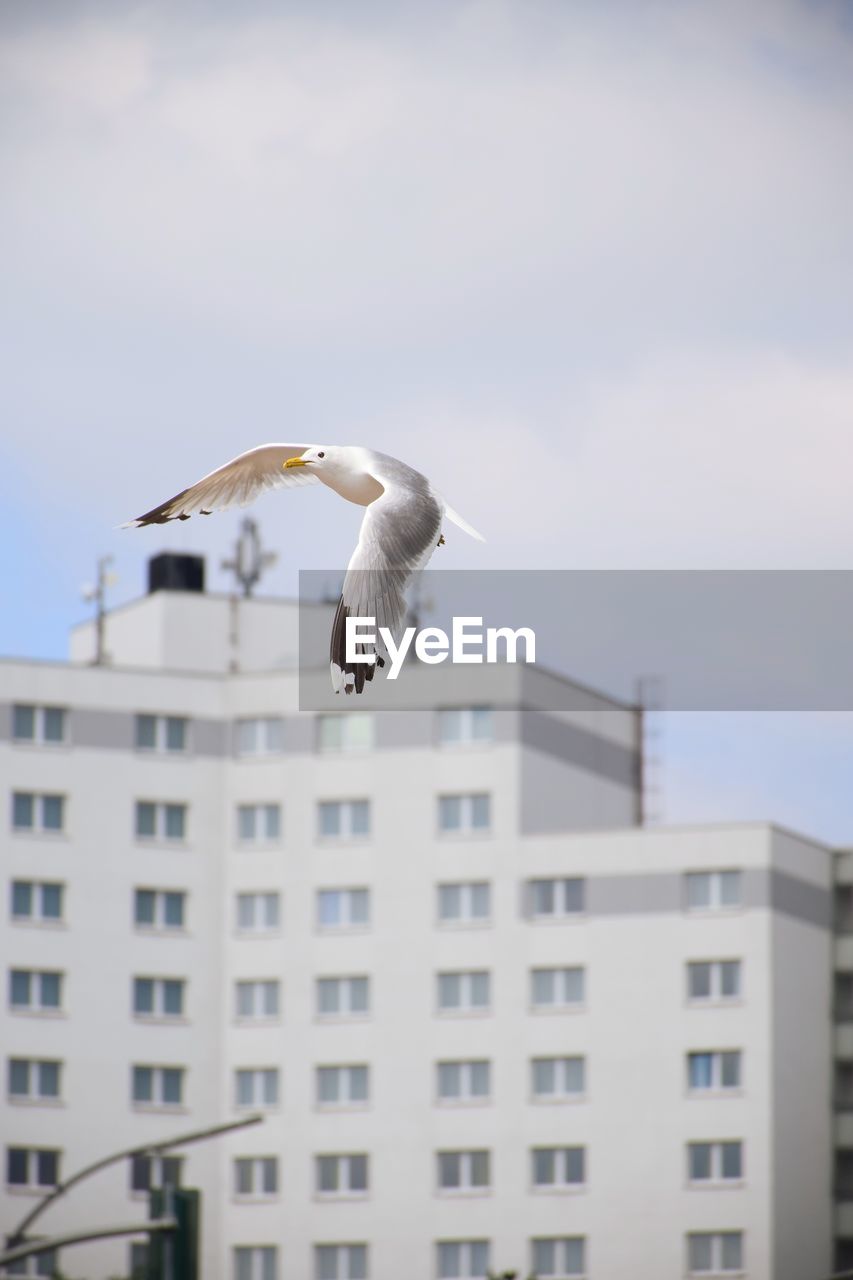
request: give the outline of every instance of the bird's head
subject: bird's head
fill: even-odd
[[[309,467],[313,470],[320,470],[334,468],[336,463],[340,461],[336,456],[341,451],[331,446],[320,445],[309,448],[299,456],[288,458],[283,465],[284,470],[299,467]]]

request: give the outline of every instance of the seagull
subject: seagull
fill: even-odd
[[[346,661],[346,618],[375,618],[377,629],[384,626],[397,639],[406,616],[405,590],[414,574],[425,566],[437,546],[443,545],[442,521],[445,516],[472,537],[483,542],[483,537],[442,500],[424,475],[391,456],[359,446],[265,444],[246,451],[165,502],[121,527],[132,528],[187,519],[195,514],[206,515],[235,506],[246,506],[266,490],[321,482],[347,500],[365,508],[358,541],[348,565],[333,624],[330,648],[330,671],[334,692],[362,693],[366,680],[372,680],[377,666],[385,666],[383,641],[377,639],[372,661]],[[368,653],[366,646],[357,646],[357,651]]]

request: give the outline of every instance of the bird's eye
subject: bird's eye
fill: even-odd
[[[325,454],[324,451],[319,451],[317,456],[321,459],[324,458]]]

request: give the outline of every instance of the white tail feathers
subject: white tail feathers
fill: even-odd
[[[444,512],[447,518],[472,537],[478,541],[485,542],[485,538],[467,522],[454,510],[449,505],[445,504]]]

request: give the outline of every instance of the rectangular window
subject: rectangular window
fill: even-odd
[[[741,997],[741,962],[737,960],[718,960],[716,961],[692,961],[687,963],[687,992],[688,1000],[695,1003],[733,1001]]]
[[[63,975],[57,971],[45,971],[13,969],[10,971],[9,994],[9,1002],[12,1010],[21,1011],[51,1012],[61,1009],[62,983]]]
[[[478,1013],[487,1012],[490,1007],[490,973],[486,971],[457,971],[437,974],[438,994],[438,1010],[443,1013]]]
[[[688,1167],[688,1180],[691,1184],[705,1185],[735,1181],[740,1181],[743,1176],[743,1147],[741,1141],[725,1141],[721,1142],[692,1142],[687,1145]]]
[[[283,750],[284,734],[284,722],[280,717],[258,718],[237,720],[235,728],[235,752],[237,756],[244,757],[279,754]]]
[[[318,1017],[323,1018],[366,1016],[369,1012],[369,978],[365,976],[348,976],[344,977],[325,977],[316,979],[316,1009]]]
[[[340,801],[322,801],[318,803],[318,837],[324,840],[353,840],[366,838],[370,833],[370,802],[365,799]]]
[[[243,1157],[234,1159],[234,1193],[236,1197],[271,1198],[278,1194],[278,1159],[272,1155],[261,1157]]]
[[[188,735],[187,731],[188,721],[185,717],[169,716],[161,716],[150,714],[137,714],[135,718],[135,745],[138,750],[180,753],[186,751]]]
[[[571,1280],[585,1275],[585,1241],[583,1237],[558,1237],[556,1238],[534,1238],[531,1242],[531,1267],[538,1280]]]
[[[686,873],[686,906],[689,911],[711,911],[730,910],[742,906],[742,876],[740,871],[734,870]]]
[[[566,1010],[583,1006],[585,999],[585,970],[580,965],[562,968],[536,968],[531,970],[531,1005],[536,1010]]]
[[[251,1069],[238,1069],[235,1073],[235,1087],[236,1105],[241,1108],[258,1106],[273,1107],[279,1104],[279,1072],[277,1068],[253,1068]]]
[[[367,1154],[344,1154],[318,1155],[315,1160],[315,1183],[317,1195],[335,1197],[364,1197],[369,1191],[369,1164]]]
[[[531,1059],[531,1090],[534,1101],[563,1101],[576,1100],[584,1095],[586,1084],[585,1058],[581,1056],[567,1056],[565,1057],[541,1057]]]
[[[321,929],[341,929],[366,928],[369,922],[369,891],[365,888],[346,888],[348,889],[317,890],[317,923]]]
[[[328,1244],[315,1246],[315,1280],[368,1280],[368,1250],[366,1244]]]
[[[130,1190],[137,1193],[147,1193],[153,1188],[180,1187],[183,1161],[182,1157],[168,1156],[155,1156],[135,1155],[130,1158]]]
[[[140,1065],[133,1065],[132,1070],[132,1100],[134,1105],[148,1107],[175,1107],[183,1104],[185,1070],[184,1068]]]
[[[490,1099],[491,1087],[491,1073],[489,1060],[472,1060],[446,1061],[437,1063],[437,1096],[439,1102],[449,1104],[482,1103]]]
[[[16,704],[13,708],[13,739],[17,742],[32,742],[49,745],[61,744],[65,741],[66,719],[66,709],[57,707]]]
[[[181,1018],[184,1014],[184,998],[185,984],[184,980],[146,977],[134,977],[133,982],[133,1012],[136,1017]]]
[[[439,1280],[485,1280],[488,1274],[490,1261],[490,1243],[485,1240],[439,1241],[437,1245],[437,1272]]]
[[[737,1273],[743,1271],[743,1232],[694,1232],[687,1235],[688,1276],[724,1275],[728,1273]]]
[[[341,1107],[365,1105],[369,1099],[369,1066],[361,1064],[349,1065],[338,1066],[321,1066],[316,1069],[316,1098],[318,1106]]]
[[[187,816],[187,805],[176,803],[163,803],[148,801],[137,801],[135,807],[135,833],[138,839],[154,839],[174,841],[181,841],[186,838]]]
[[[742,1082],[742,1056],[740,1051],[708,1051],[687,1053],[687,1064],[688,1087],[691,1092],[723,1091],[740,1089]]]
[[[582,877],[534,879],[528,881],[528,913],[534,921],[561,920],[582,915],[585,910],[585,882]]]
[[[240,805],[237,809],[237,832],[239,841],[243,843],[279,841],[281,834],[281,805],[273,803]]]
[[[457,1193],[466,1192],[480,1192],[490,1189],[490,1154],[488,1150],[475,1150],[473,1151],[446,1151],[437,1153],[437,1186],[440,1191]]]
[[[60,1098],[60,1082],[61,1062],[53,1060],[38,1060],[15,1058],[9,1058],[8,1063],[8,1095],[11,1100],[54,1101]]]
[[[45,833],[63,832],[65,817],[65,797],[57,794],[38,794],[26,792],[14,792],[12,802],[12,826],[15,831],[33,831]]]
[[[12,920],[21,921],[26,920],[36,923],[52,923],[62,919],[63,909],[64,886],[60,883],[16,880],[12,882],[11,907]]]
[[[60,1150],[54,1149],[7,1147],[7,1166],[6,1179],[9,1186],[44,1188],[56,1187],[59,1181]]]
[[[134,894],[134,922],[137,927],[143,928],[180,930],[184,928],[186,894],[182,891],[146,889],[135,889]]]
[[[439,709],[438,713],[439,741],[442,746],[472,745],[493,741],[494,736],[493,713],[491,708],[486,706]]]
[[[238,981],[235,985],[235,1015],[238,1020],[273,1020],[278,1018],[280,1010],[280,985],[278,980],[254,980],[250,981]]]
[[[585,1184],[586,1176],[585,1148],[581,1146],[556,1148],[548,1147],[531,1149],[533,1186],[538,1189],[559,1189],[576,1188]]]
[[[276,1246],[266,1245],[257,1246],[239,1246],[234,1248],[234,1280],[278,1280],[278,1252]]]
[[[438,797],[438,825],[440,833],[453,835],[482,833],[489,832],[491,825],[491,798],[488,792],[456,795],[443,795]]]
[[[478,882],[443,883],[438,886],[438,919],[443,924],[470,924],[483,923],[489,921],[491,910],[491,888],[488,882]]]
[[[374,718],[370,713],[353,712],[345,714],[319,715],[317,722],[317,750],[324,753],[363,751],[372,748],[374,744]]]
[[[239,932],[252,933],[266,933],[278,931],[280,921],[280,895],[276,892],[264,892],[262,893],[241,893],[237,895],[237,928]]]

